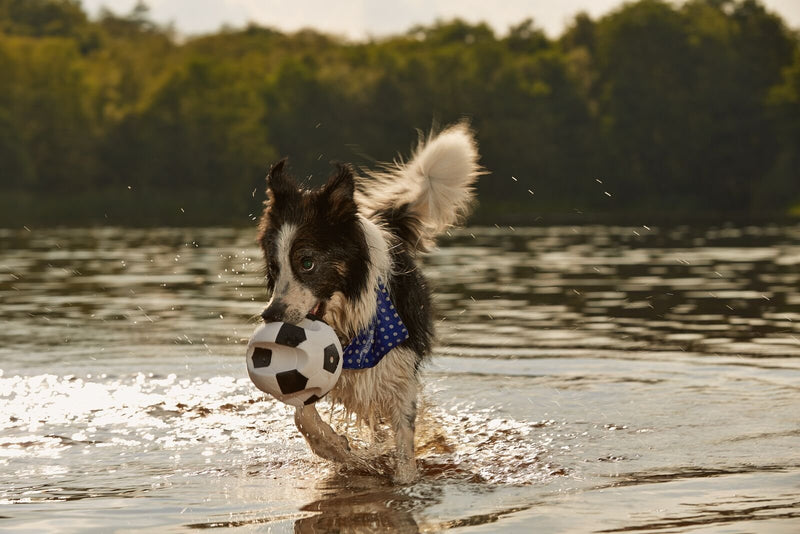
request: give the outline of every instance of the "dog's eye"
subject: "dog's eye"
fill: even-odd
[[[311,257],[306,256],[300,259],[300,265],[301,269],[305,272],[309,272],[313,270],[315,266],[315,263]]]

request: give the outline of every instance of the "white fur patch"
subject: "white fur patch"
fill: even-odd
[[[361,207],[373,213],[385,208],[408,204],[411,212],[420,222],[417,249],[424,251],[429,250],[433,245],[436,236],[455,224],[468,212],[473,199],[473,184],[484,172],[479,165],[477,145],[469,128],[464,122],[452,126],[438,134],[421,141],[408,162],[398,162],[386,172],[371,174],[357,200]]]
[[[287,306],[284,316],[284,321],[295,324],[299,324],[311,309],[316,305],[317,301],[311,290],[306,287],[295,277],[291,264],[291,252],[297,229],[294,224],[285,224],[279,230],[276,239],[276,261],[279,267],[279,272],[272,297],[267,306],[277,302]]]
[[[415,369],[416,356],[412,350],[400,347],[391,351],[374,367],[361,370],[344,369],[337,384],[330,394],[331,399],[342,404],[348,412],[355,414],[363,422],[369,421],[376,416],[385,418],[389,423],[401,420],[402,410],[416,398],[418,386]]]

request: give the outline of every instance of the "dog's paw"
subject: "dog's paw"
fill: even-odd
[[[342,447],[332,443],[326,442],[318,442],[307,439],[307,441],[312,451],[318,456],[327,460],[339,463],[345,463],[348,458],[348,451],[344,450]]]
[[[329,439],[324,439],[320,440],[307,437],[307,441],[315,454],[325,459],[339,463],[347,463],[352,456],[350,446],[346,437],[336,434],[332,434]]]

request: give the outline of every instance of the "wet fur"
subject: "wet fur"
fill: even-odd
[[[395,480],[409,483],[416,475],[414,456],[414,430],[420,367],[430,353],[434,336],[431,297],[426,280],[418,268],[415,258],[434,244],[436,236],[466,215],[472,201],[472,185],[480,174],[476,144],[466,124],[459,124],[422,140],[408,162],[399,161],[381,171],[356,179],[350,166],[340,165],[324,187],[313,190],[300,189],[285,171],[285,160],[273,166],[268,177],[267,202],[261,221],[259,240],[267,264],[267,286],[273,295],[263,314],[264,320],[280,320],[297,323],[311,310],[324,309],[323,319],[331,325],[345,346],[375,316],[377,280],[383,280],[409,333],[409,339],[388,354],[375,367],[362,370],[345,370],[329,398],[373,428],[383,421],[394,431],[397,462]],[[336,434],[311,405],[296,410],[295,422],[315,453],[327,459],[343,462],[356,461],[346,439]],[[302,262],[313,257],[313,270],[306,271]]]

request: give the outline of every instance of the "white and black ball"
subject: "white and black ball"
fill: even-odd
[[[247,349],[246,358],[248,373],[255,386],[283,402],[295,406],[313,403],[320,399],[334,387],[341,373],[342,367],[342,347],[333,329],[323,321],[309,317],[298,325],[281,322],[264,323],[258,326],[250,339]]]

